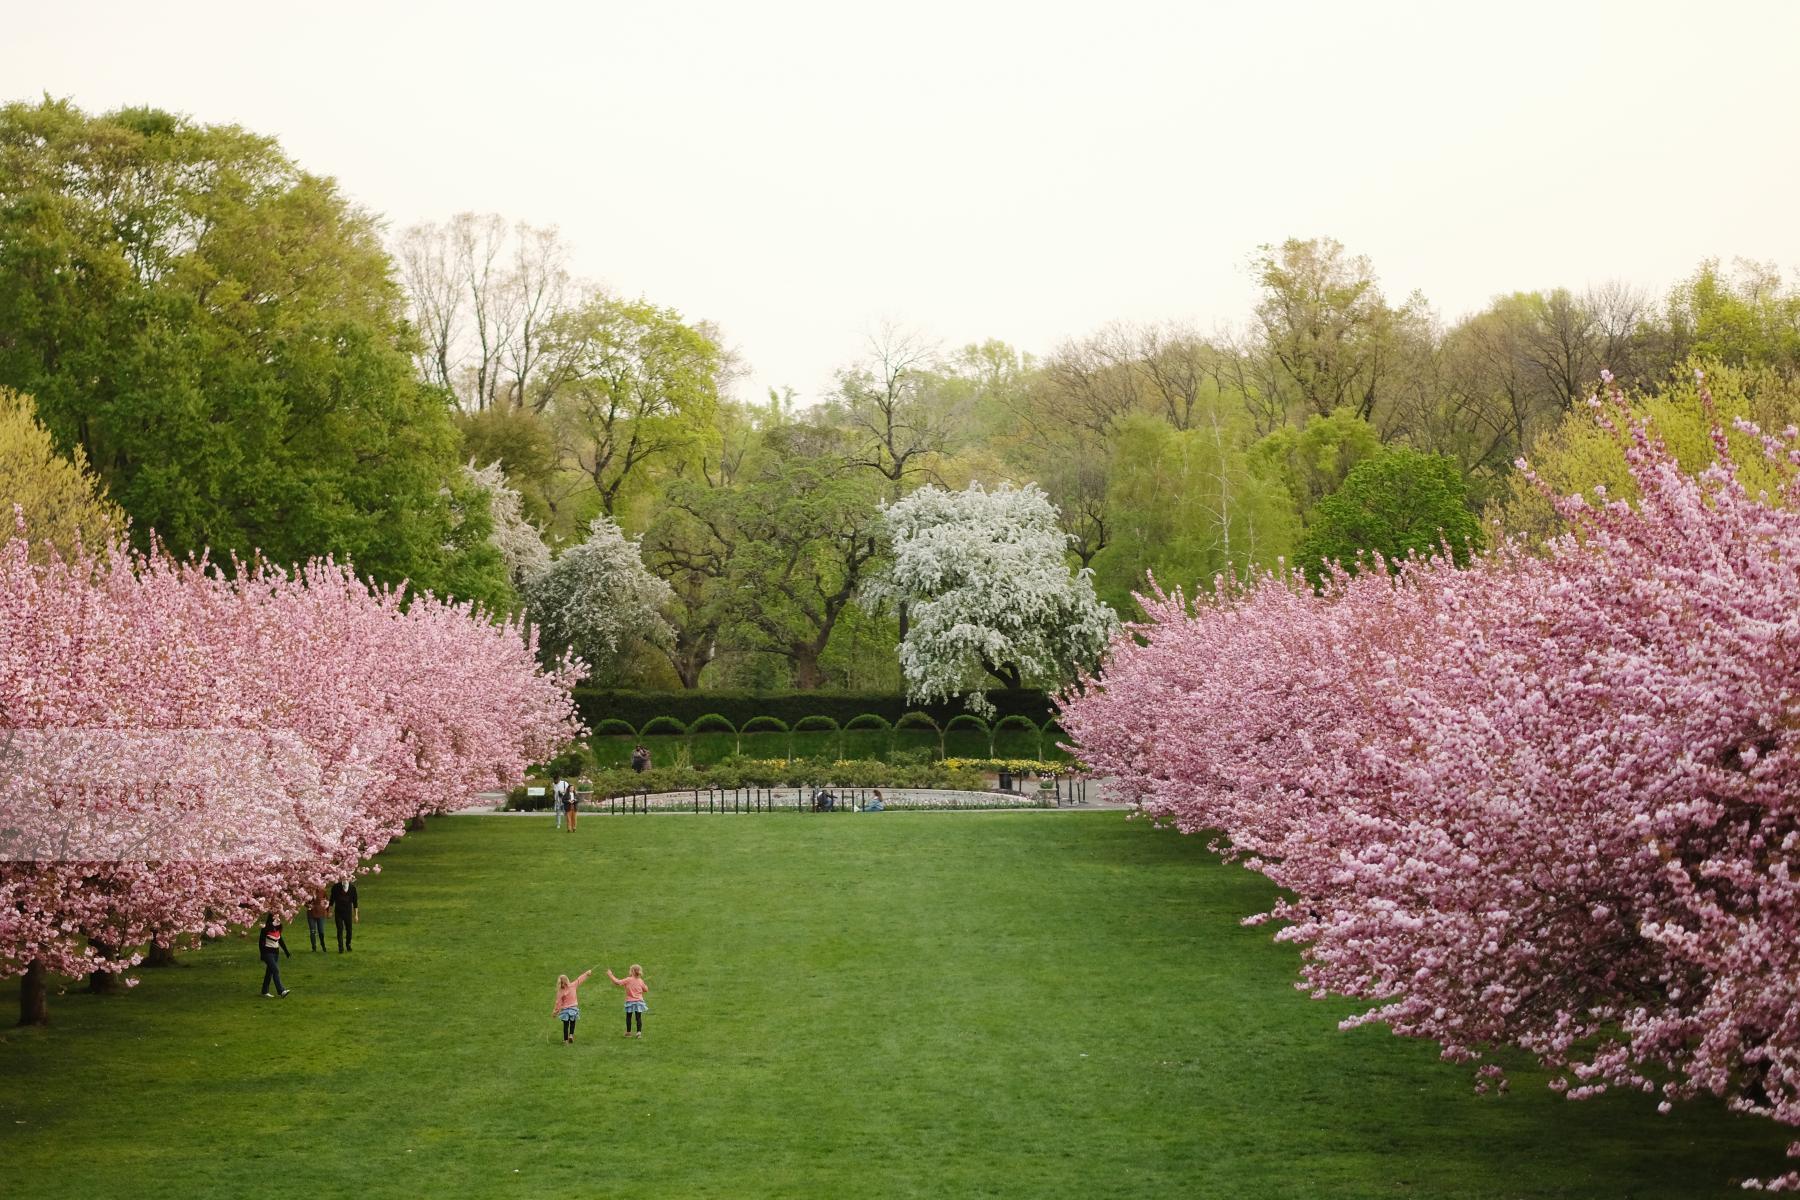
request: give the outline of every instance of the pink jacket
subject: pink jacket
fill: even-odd
[[[640,976],[628,976],[622,979],[614,976],[609,968],[606,975],[615,985],[624,987],[626,1002],[641,1002],[648,990],[646,981]]]
[[[586,981],[592,975],[590,970],[569,982],[566,986],[559,984],[557,989],[555,1006],[552,1013],[560,1012],[564,1009],[578,1004],[577,990],[580,984]]]

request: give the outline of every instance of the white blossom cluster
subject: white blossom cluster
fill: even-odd
[[[974,483],[958,493],[927,486],[884,508],[884,528],[892,547],[893,563],[875,590],[879,598],[908,605],[909,626],[899,654],[910,697],[928,702],[966,693],[968,706],[977,713],[992,713],[985,693],[996,681],[1056,683],[1094,665],[1119,624],[1115,613],[1097,599],[1088,571],[1071,571],[1066,558],[1067,535],[1058,527],[1056,509],[1034,483],[1019,489],[1004,483],[991,492]]]
[[[550,554],[536,528],[525,518],[520,494],[507,483],[500,463],[496,461],[479,469],[471,463],[464,468],[468,480],[488,493],[492,528],[490,539],[502,556],[510,583],[522,591],[551,565]]]
[[[674,599],[669,585],[645,568],[637,542],[626,538],[613,519],[601,514],[591,522],[587,539],[565,551],[529,584],[526,593],[527,612],[548,652],[554,656],[568,649],[586,662],[596,678],[616,669],[634,641],[662,643],[674,633],[659,610]]]

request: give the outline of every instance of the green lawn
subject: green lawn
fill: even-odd
[[[0,1190],[11,1196],[639,1196],[1671,1197],[1735,1196],[1735,1177],[1780,1169],[1785,1138],[1774,1125],[1698,1105],[1661,1119],[1641,1095],[1570,1104],[1522,1074],[1509,1098],[1473,1097],[1467,1071],[1380,1030],[1336,1031],[1347,1004],[1312,1002],[1292,988],[1295,954],[1237,920],[1265,903],[1268,885],[1240,868],[1219,866],[1198,843],[1112,813],[888,814],[878,816],[592,817],[573,836],[552,833],[549,818],[448,818],[394,846],[362,889],[364,917],[354,955],[308,955],[303,922],[290,928],[289,1000],[259,1000],[260,969],[248,941],[217,943],[119,997],[52,996],[52,1028],[0,1035]],[[652,986],[644,1041],[623,1040],[617,989],[588,983],[578,1044],[561,1046],[550,1009],[554,976],[600,960],[618,970],[640,961]],[[16,985],[6,984],[0,1002],[16,1012]]]

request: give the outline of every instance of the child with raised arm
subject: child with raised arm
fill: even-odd
[[[572,980],[565,974],[558,977],[554,1011],[563,1024],[564,1044],[573,1043],[576,1024],[579,1016],[578,987],[590,977],[593,969],[591,968]]]
[[[642,975],[642,966],[632,963],[625,978],[618,978],[608,969],[606,974],[612,983],[623,988],[625,993],[625,1037],[642,1037],[642,1018],[647,1008],[644,998],[648,989],[647,984]],[[636,1032],[631,1031],[634,1017],[636,1021]]]

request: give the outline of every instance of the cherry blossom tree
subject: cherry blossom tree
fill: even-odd
[[[32,545],[21,534],[0,549],[0,888],[0,975],[22,975],[21,1016],[43,1021],[46,976],[129,970],[146,942],[166,945],[182,934],[217,936],[268,911],[289,911],[325,882],[357,873],[411,818],[464,803],[474,789],[515,781],[529,763],[554,755],[579,729],[567,692],[575,666],[540,670],[529,630],[493,620],[476,608],[369,586],[342,564],[318,561],[292,573],[240,563],[232,573],[114,544],[101,556],[49,554],[34,564]]]
[[[1113,611],[1096,599],[1089,570],[1071,571],[1067,561],[1068,535],[1058,526],[1056,510],[1034,483],[1019,489],[1005,483],[991,492],[974,483],[960,492],[925,486],[883,509],[883,521],[893,560],[874,590],[876,597],[908,605],[911,619],[898,653],[911,697],[929,702],[965,693],[971,710],[992,712],[984,693],[994,683],[1017,689],[1027,681],[1057,683],[1094,664],[1119,624]]]
[[[1554,1072],[1553,1086],[1578,1099],[1617,1086],[1660,1095],[1662,1107],[1701,1094],[1800,1126],[1800,886],[1791,867],[1800,842],[1800,726],[1792,687],[1800,664],[1800,430],[1772,436],[1744,426],[1787,477],[1777,494],[1747,490],[1720,430],[1716,465],[1690,476],[1614,397],[1599,416],[1621,438],[1639,496],[1637,504],[1557,501],[1571,531],[1536,555],[1505,545],[1460,570],[1443,560],[1407,561],[1395,575],[1337,576],[1315,597],[1292,575],[1269,575],[1188,605],[1180,594],[1150,597],[1147,620],[1114,641],[1103,680],[1064,701],[1063,722],[1091,767],[1120,776],[1147,813],[1189,831],[1214,830],[1220,846],[1287,889],[1268,914],[1303,951],[1303,987],[1374,1002],[1346,1025],[1375,1021],[1440,1043],[1448,1059],[1480,1063],[1481,1085],[1505,1082],[1486,1054],[1495,1045],[1521,1046]],[[1755,1186],[1800,1189],[1793,1173]]]

